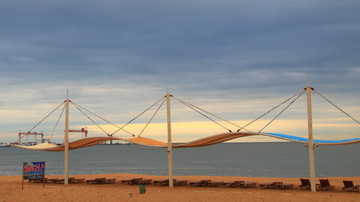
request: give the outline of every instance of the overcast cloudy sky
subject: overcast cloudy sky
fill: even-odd
[[[311,85],[354,117],[360,119],[360,56],[360,2],[356,0],[304,0],[300,1],[278,0],[184,0],[180,1],[166,0],[68,0],[61,1],[18,0],[2,0],[0,4],[0,119],[0,142],[15,141],[19,130],[27,131],[65,99],[67,88],[70,92],[70,99],[117,124],[125,123],[165,95],[168,84],[173,95],[239,124],[245,124],[301,90],[307,85],[307,75],[311,76]],[[327,115],[331,108],[319,107],[318,117],[323,127],[315,137],[325,139],[360,137],[360,127],[349,119],[339,133],[334,131],[335,118],[348,118],[341,114]],[[185,122],[207,121],[178,106],[174,103],[175,111],[173,115],[174,121]],[[302,136],[306,136],[306,119],[303,130],[290,130],[298,127],[281,124],[269,131]],[[301,119],[294,112],[305,114],[305,104],[299,104],[301,110],[294,110],[282,116],[285,121]],[[186,137],[178,139],[182,141],[198,138],[197,134],[188,132]],[[210,131],[206,129],[198,129],[205,132],[203,136],[214,134],[221,131]],[[153,120],[161,124],[166,119]],[[327,126],[324,119],[331,119]],[[47,132],[44,128],[34,130]],[[137,124],[146,123],[145,119]]]

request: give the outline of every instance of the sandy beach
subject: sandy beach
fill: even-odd
[[[125,185],[121,184],[121,180],[139,177],[148,178],[155,180],[162,180],[168,178],[165,176],[155,176],[135,174],[100,174],[96,175],[83,175],[71,176],[78,178],[93,179],[97,177],[116,178],[116,184],[70,184],[66,186],[62,184],[45,184],[45,188],[41,183],[34,183],[24,182],[24,189],[21,189],[21,176],[0,176],[0,197],[2,202],[23,201],[300,201],[360,201],[360,193],[342,191],[343,184],[341,180],[353,180],[355,184],[360,184],[360,177],[329,177],[330,183],[335,186],[335,191],[319,191],[315,193],[307,190],[300,190],[299,187],[300,182],[299,178],[265,178],[243,177],[205,176],[175,176],[176,179],[194,181],[205,179],[216,181],[230,182],[236,180],[253,181],[259,183],[264,183],[278,181],[294,184],[294,189],[286,190],[260,189],[258,185],[257,188],[246,188],[206,187],[177,186],[171,189],[165,186],[146,185],[146,194],[139,194],[139,185]],[[64,176],[46,176],[49,178],[61,178]]]

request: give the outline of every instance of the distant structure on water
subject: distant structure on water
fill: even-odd
[[[18,135],[18,141],[10,143],[10,145],[16,145],[33,146],[39,144],[45,143],[46,142],[51,143],[50,139],[46,138],[44,138],[44,133],[42,132],[19,132]],[[69,130],[69,132],[78,133],[82,133],[87,139],[88,131],[86,127],[85,128],[81,128],[81,130]],[[51,142],[54,144],[57,144],[53,142]]]
[[[19,132],[18,134],[19,138],[17,142],[10,143],[10,144],[15,145],[19,145],[32,146],[46,142],[49,142],[50,140],[44,138],[44,134],[42,131],[41,133],[35,132]]]
[[[0,142],[0,147],[8,147],[11,146],[5,143],[1,142]]]

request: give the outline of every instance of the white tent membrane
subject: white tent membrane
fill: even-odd
[[[280,139],[288,141],[306,144],[309,142],[307,138],[304,138],[295,136],[273,133],[265,133],[243,132],[229,132],[206,137],[185,143],[173,144],[173,148],[201,147],[212,145],[224,142],[230,140],[238,138],[259,135]],[[92,146],[111,140],[120,140],[135,144],[152,147],[164,148],[168,147],[167,143],[148,138],[142,137],[127,138],[117,137],[91,137],[77,140],[69,143],[69,148],[70,150],[88,147]],[[48,143],[44,143],[33,146],[11,145],[18,148],[30,150],[47,151],[64,151],[64,145],[56,145]],[[360,138],[352,138],[354,139],[334,140],[314,140],[314,144],[321,145],[342,145],[349,144],[360,143]]]

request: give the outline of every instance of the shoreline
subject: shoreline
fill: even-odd
[[[351,180],[356,184],[360,184],[360,177],[324,177],[316,178],[316,180],[324,178],[329,180],[331,185],[335,185],[335,191],[320,191],[314,192],[299,189],[300,182],[300,178],[281,178],[259,177],[242,177],[220,176],[174,176],[174,179],[182,180],[195,181],[206,179],[217,181],[229,182],[237,180],[249,181],[258,183],[257,188],[238,188],[216,187],[192,187],[189,185],[171,188],[164,186],[146,185],[146,194],[139,194],[139,185],[129,185],[121,184],[121,180],[130,179],[140,177],[155,180],[162,180],[167,179],[167,176],[160,176],[137,174],[107,174],[85,175],[71,175],[71,177],[90,179],[101,177],[112,178],[116,178],[115,184],[88,184],[84,183],[78,184],[70,184],[66,186],[62,184],[50,184],[46,183],[43,188],[43,183],[30,183],[24,180],[24,190],[21,189],[21,176],[0,176],[0,195],[3,201],[96,201],[146,201],[150,200],[159,201],[223,201],[227,200],[232,201],[312,201],[360,201],[360,193],[350,192],[346,192],[342,190],[343,185],[342,180]],[[294,188],[287,190],[261,189],[258,185],[262,183],[275,182],[273,181],[280,181],[290,184],[294,184]],[[47,175],[46,178],[63,178],[63,175]]]

